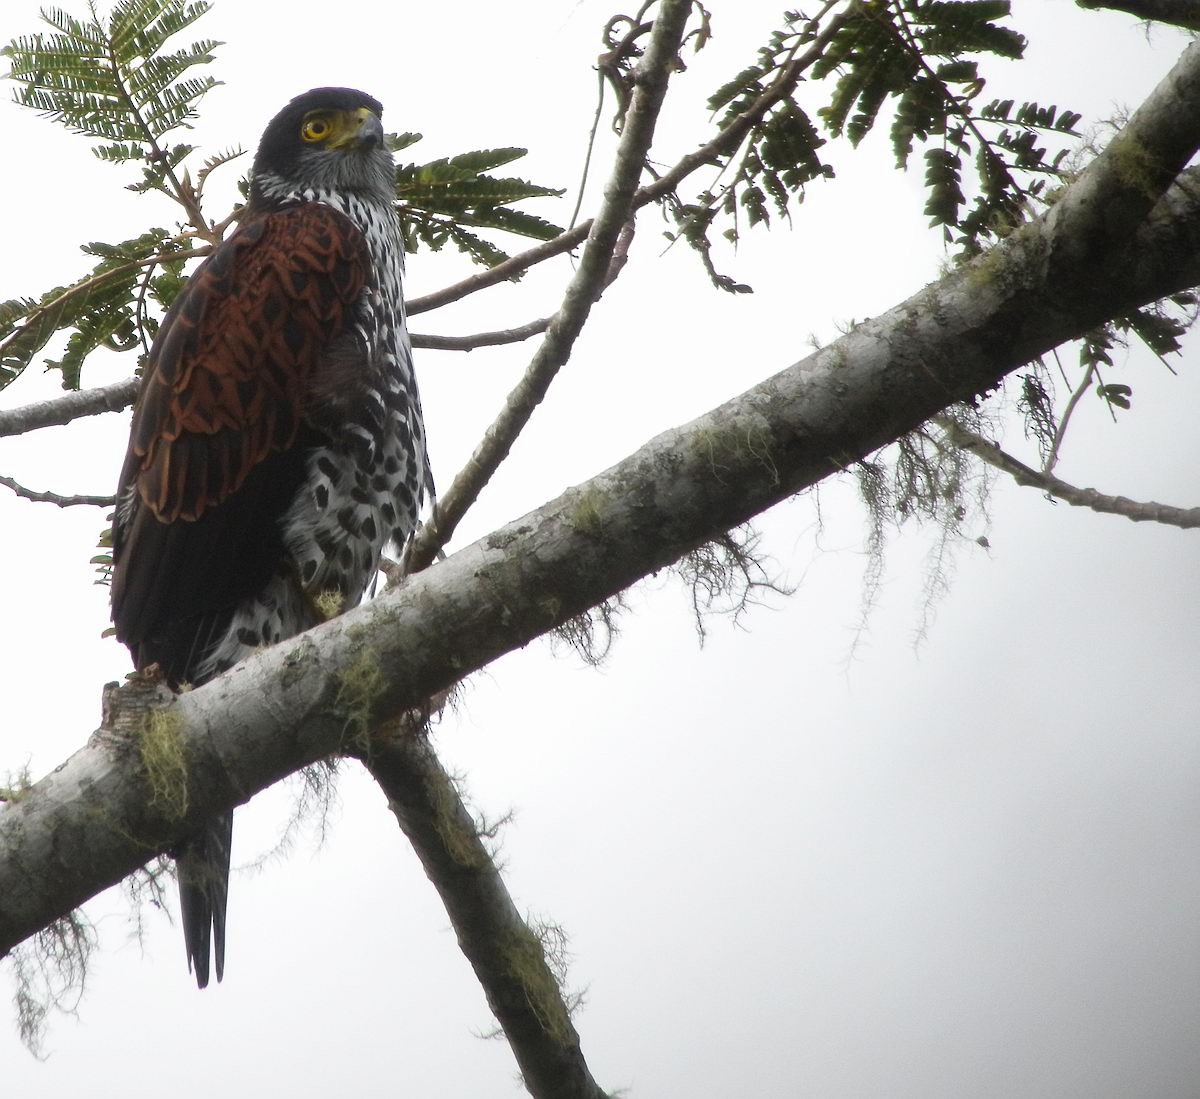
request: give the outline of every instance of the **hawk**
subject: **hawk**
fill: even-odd
[[[274,117],[261,137],[239,226],[196,270],[168,311],[150,349],[120,479],[113,528],[112,609],[116,632],[140,670],[156,664],[171,685],[202,684],[253,652],[286,639],[359,602],[375,581],[384,545],[408,540],[431,480],[403,300],[403,241],[394,205],[395,166],[384,140],[380,102],[358,90],[321,87],[296,97]],[[229,811],[182,840],[175,850],[186,950],[200,988],[208,984],[211,952],[218,982],[223,974],[232,817]]]

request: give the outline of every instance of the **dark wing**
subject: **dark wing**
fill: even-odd
[[[222,615],[228,616],[237,602],[264,586],[283,559],[279,519],[303,480],[307,448],[319,441],[305,417],[308,388],[330,346],[350,328],[350,310],[368,280],[370,260],[362,235],[347,218],[325,205],[306,203],[262,216],[243,225],[199,267],[169,311],[154,342],[133,419],[130,441],[119,483],[114,531],[113,616],[118,638],[129,645],[139,668],[158,661],[171,679],[186,679]]]

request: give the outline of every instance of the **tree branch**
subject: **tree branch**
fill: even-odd
[[[1043,472],[1047,474],[1052,473],[1057,462],[1065,434],[1074,412],[1083,396],[1090,387],[1095,368],[1094,364],[1089,364],[1086,369],[1083,378],[1070,397],[1058,424],[1045,461]]]
[[[107,386],[72,392],[61,397],[0,412],[0,437],[20,435],[51,426],[62,426],[78,418],[121,410],[130,406],[135,400],[140,382],[139,378],[130,378]],[[537,319],[517,327],[458,336],[412,333],[410,338],[413,348],[468,352],[477,348],[522,342],[547,330],[552,318]],[[606,286],[615,278],[616,260],[623,262],[624,256],[619,249]]]
[[[464,336],[448,336],[411,334],[410,338],[413,348],[458,351],[468,352],[484,346],[495,346],[521,342],[545,331],[551,322],[552,317],[543,317],[514,328],[490,331]]]
[[[949,442],[955,446],[973,453],[990,466],[1007,474],[1020,485],[1036,488],[1071,505],[1088,508],[1101,513],[1121,515],[1135,522],[1151,521],[1187,529],[1200,528],[1200,508],[1183,509],[1151,501],[1139,502],[1120,496],[1105,495],[1092,488],[1080,489],[1048,473],[1038,472],[1007,453],[996,444],[969,430],[949,417],[939,415],[931,419],[944,432]]]
[[[609,281],[624,230],[627,249],[632,227],[629,223],[638,186],[663,101],[671,67],[675,64],[692,4],[690,0],[662,0],[643,56],[634,74],[635,87],[601,208],[593,221],[580,262],[565,291],[563,301],[521,380],[508,396],[505,405],[434,510],[429,522],[419,529],[407,548],[405,564],[410,572],[427,567],[451,538],[457,525],[509,453],[514,442],[545,395],[554,377],[567,360],[593,305]]]
[[[616,466],[359,608],[260,654],[156,711],[156,723],[178,739],[187,760],[185,812],[178,816],[149,798],[137,750],[139,724],[120,737],[105,732],[0,812],[0,954],[131,872],[200,822],[248,798],[288,773],[345,748],[360,731],[397,717],[482,666],[588,609],[698,546],[923,424],[944,407],[994,387],[1003,376],[1100,322],[1200,282],[1200,175],[1189,169],[1132,237],[1121,235],[1079,267],[1051,269],[1049,254],[1065,255],[1055,218],[1036,221],[1016,231],[981,259],[956,270],[879,317],[864,322],[832,344],[684,427],[665,432]]]
[[[1106,9],[1122,11],[1146,20],[1171,24],[1195,31],[1200,31],[1200,2],[1196,0],[1076,0],[1077,6],[1089,10]]]
[[[96,496],[78,495],[66,496],[47,491],[41,492],[28,489],[9,477],[0,475],[0,485],[9,489],[19,497],[34,502],[51,503],[61,507],[86,505],[87,506],[110,507],[115,506],[115,496]]]
[[[1059,224],[1058,247],[1069,253],[1061,258],[1073,266],[1086,261],[1091,250],[1109,249],[1118,237],[1132,235],[1200,147],[1200,39],[1188,45],[1172,68],[1103,151],[1090,164],[1047,215]]]
[[[388,798],[390,808],[446,906],[460,946],[472,966],[515,1055],[528,1091],[537,1099],[604,1099],[605,1093],[594,1081],[582,1054],[579,1037],[538,938],[521,917],[472,818],[430,746],[418,722],[407,717],[372,738],[369,749],[359,755]]]
[[[587,239],[593,223],[590,219],[552,239],[511,257],[494,266],[442,289],[410,300],[406,305],[407,315],[411,317],[446,305],[501,282],[517,278],[528,269],[546,260],[572,250]]]
[[[72,392],[58,398],[39,402],[0,412],[0,437],[20,435],[47,427],[64,425],[75,419],[124,409],[134,402],[140,383],[140,378],[129,378],[106,386]]]

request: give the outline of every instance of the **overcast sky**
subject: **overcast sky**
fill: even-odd
[[[481,811],[517,814],[502,837],[506,879],[521,910],[561,923],[570,937],[572,987],[588,991],[577,1022],[595,1078],[634,1097],[1190,1097],[1200,1089],[1200,768],[1196,534],[1082,512],[1003,482],[993,492],[989,551],[964,546],[926,641],[915,646],[933,530],[893,537],[881,599],[851,656],[864,585],[866,520],[850,482],[828,484],[762,518],[766,545],[795,595],[769,598],[736,626],[714,618],[701,648],[680,584],[667,575],[635,588],[621,638],[601,671],[538,641],[473,677],[435,741]],[[0,1024],[4,1090],[8,1095],[191,1096],[269,1094],[452,1097],[514,1094],[515,1065],[505,1043],[477,1037],[494,1024],[433,890],[371,783],[347,766],[332,833],[232,882],[226,983],[200,994],[187,974],[180,930],[151,910],[143,943],[133,940],[126,902],[115,892],[88,906],[103,934],[78,1019],[53,1017],[43,1064],[20,1048],[12,1021]],[[784,367],[847,321],[880,313],[936,277],[945,255],[922,215],[921,167],[897,175],[881,133],[808,200],[792,228],[750,236],[720,263],[757,292],[734,300],[711,289],[693,254],[663,250],[656,212],[644,212],[630,269],[600,303],[572,361],[463,530],[460,545],[587,478],[645,441]],[[266,121],[289,97],[317,84],[359,85],[385,102],[387,128],[426,134],[410,154],[422,160],[487,146],[527,145],[521,175],[573,189],[593,108],[603,3],[282,5],[225,1],[196,30],[224,41],[195,138],[205,149],[254,144]],[[108,598],[88,562],[105,519],[97,509],[59,510],[1,496],[0,769],[27,766],[39,777],[79,747],[98,722],[101,685],[129,671],[126,650],[102,639]],[[97,163],[83,140],[10,104],[0,103],[8,153],[0,183],[5,232],[0,300],[64,283],[87,267],[76,246],[171,221],[173,208],[122,190],[132,171]],[[1198,505],[1195,414],[1200,392],[1194,341],[1173,375],[1142,353],[1121,354],[1111,376],[1134,386],[1134,410],[1114,425],[1098,400],[1086,399],[1058,470],[1064,478],[1139,499]],[[1032,38],[1027,67],[992,66],[989,91],[1106,116],[1138,102],[1174,61],[1184,39],[1060,0],[1017,0],[1015,24]],[[462,355],[422,352],[418,363],[436,476],[447,485],[528,359],[529,347]],[[0,471],[36,488],[105,494],[114,486],[129,418],[123,413],[0,443]],[[774,25],[776,3],[712,3],[716,41],[676,80],[655,156],[669,163],[707,133],[703,96],[747,63]],[[565,261],[413,323],[421,332],[460,333],[521,323],[552,309],[568,268]],[[238,811],[234,862],[245,866],[273,846],[294,793],[284,788]],[[410,262],[410,294],[422,294],[467,273],[456,257],[419,255]],[[0,39],[37,30],[36,3],[7,0]],[[5,408],[58,392],[36,369],[0,396]],[[87,386],[127,376],[131,360],[112,356],[87,368]],[[531,208],[565,222],[572,196]],[[231,168],[211,214],[224,213],[237,172]],[[1034,461],[1015,418],[1006,443]],[[600,155],[589,204],[607,170]]]

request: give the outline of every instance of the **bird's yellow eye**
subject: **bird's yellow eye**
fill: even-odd
[[[326,139],[332,132],[331,122],[325,117],[318,116],[307,119],[302,126],[301,135],[306,142],[317,142]]]

